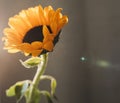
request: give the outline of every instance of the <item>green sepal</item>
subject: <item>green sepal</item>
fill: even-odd
[[[24,67],[28,68],[32,68],[38,65],[39,63],[40,65],[41,59],[40,57],[32,57],[30,58],[25,61],[20,60],[21,63]]]
[[[24,80],[26,81],[20,81],[13,85],[8,89],[6,91],[6,95],[9,97],[16,96],[17,100],[18,103],[22,98],[27,90],[29,86],[30,81],[28,80]]]

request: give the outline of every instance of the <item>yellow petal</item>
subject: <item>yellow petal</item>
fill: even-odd
[[[14,30],[10,28],[5,28],[4,31],[3,31],[6,36],[6,39],[8,39],[8,41],[11,40],[14,42],[15,41],[17,43],[21,43],[21,42],[23,38],[21,35],[20,35]]]
[[[8,52],[11,53],[15,53],[21,51],[18,49],[9,49]]]

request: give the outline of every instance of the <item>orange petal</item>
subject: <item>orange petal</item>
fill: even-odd
[[[22,36],[18,34],[15,30],[13,30],[10,28],[5,28],[4,31],[3,31],[6,36],[6,39],[8,39],[8,41],[12,40],[12,42],[18,43],[22,43],[21,42],[23,38]]]
[[[68,21],[68,17],[67,16],[63,16],[61,20],[59,22],[58,26],[58,30],[60,30]]]
[[[54,42],[49,41],[45,43],[43,48],[49,51],[52,51],[54,46],[53,43]]]
[[[45,38],[49,33],[50,35],[50,33],[46,25],[44,25],[43,28],[43,34]]]
[[[33,57],[40,55],[42,51],[42,49],[40,50],[35,50],[31,52],[32,56],[35,56]]]
[[[58,27],[56,22],[52,22],[50,25],[51,29],[52,29],[52,33],[56,34],[58,32],[57,29]]]
[[[39,42],[35,41],[37,42],[32,42],[31,46],[35,49],[37,50],[38,48],[39,50],[42,49],[42,44],[43,43]]]
[[[45,7],[44,10],[44,14],[46,21],[47,24],[45,25],[49,25],[50,24],[49,15],[48,15],[50,10],[53,10],[52,6],[47,6],[49,7]]]
[[[34,8],[29,8],[29,9],[25,11],[28,18],[32,26],[34,27],[39,25],[39,20],[38,22],[37,16],[35,12],[36,12],[36,9]]]
[[[28,53],[32,53],[30,52],[34,50],[30,44],[28,43],[24,43],[20,45],[17,47],[17,48],[24,52]]]
[[[54,34],[49,34],[45,37],[44,38],[43,42],[45,45],[46,42],[53,41],[55,36]]]
[[[17,19],[13,17],[14,18],[10,18],[9,21],[8,25],[13,29],[17,31],[19,34],[19,35],[24,36],[24,35],[27,31],[27,29],[24,23]]]
[[[27,31],[30,30],[32,27],[31,27],[30,23],[28,23],[28,19],[25,13],[25,15],[23,14],[22,15],[24,15],[23,17],[20,15],[20,12],[19,15],[17,15],[14,18],[15,18],[20,21],[19,22],[21,22],[22,24],[24,24],[24,28]],[[27,18],[27,21],[26,18]],[[20,25],[23,26],[23,25]],[[24,12],[23,12],[24,13]]]
[[[22,10],[19,14],[20,17],[29,28],[32,28],[32,26],[29,20],[25,11],[26,10]]]
[[[46,25],[47,24],[45,18],[44,11],[41,5],[39,6],[38,7],[39,19],[42,25]]]

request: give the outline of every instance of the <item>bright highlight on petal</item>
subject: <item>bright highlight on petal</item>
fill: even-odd
[[[68,17],[64,15],[62,15],[61,10],[63,9],[59,8],[57,10],[53,10],[52,6],[49,6],[44,8],[40,5],[38,6],[29,8],[26,10],[22,10],[19,14],[14,16],[10,18],[8,23],[9,27],[4,29],[4,34],[5,36],[3,38],[5,47],[4,48],[8,50],[11,53],[22,52],[26,55],[38,56],[44,53],[50,52],[54,50],[53,49],[56,43],[58,42],[59,38],[60,32],[62,28],[68,21]]]

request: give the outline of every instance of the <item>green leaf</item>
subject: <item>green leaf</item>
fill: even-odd
[[[37,88],[34,92],[34,96],[33,103],[39,103],[40,99],[40,92]]]
[[[55,93],[56,88],[57,84],[57,83],[55,79],[52,79],[51,82],[51,94],[54,95]]]
[[[23,62],[24,61],[20,60],[21,64],[25,67],[28,68],[32,68],[38,65],[39,63],[40,65],[41,59],[42,58],[36,57],[32,57],[27,60]]]
[[[21,100],[27,90],[29,85],[29,81],[27,80],[24,81],[20,81],[15,84],[12,86],[7,90],[6,91],[6,95],[10,97],[12,96],[16,96],[17,100],[18,103],[20,99]]]
[[[12,86],[8,89],[6,90],[6,94],[8,97],[15,96],[15,85]]]
[[[40,101],[40,95],[41,97],[39,89],[35,88],[33,93],[32,96],[30,103],[39,103]],[[29,92],[31,91],[27,91],[26,96],[26,100],[28,101]],[[28,103],[28,102],[27,101],[27,103]]]
[[[51,92],[52,96],[54,96],[57,85],[57,82],[55,78],[49,75],[43,75],[40,77],[40,81],[41,80],[47,79],[51,81]]]
[[[25,94],[26,90],[27,91],[29,84],[26,80],[22,85],[18,86],[20,85],[16,86],[15,90],[17,99],[18,103],[19,102]]]

